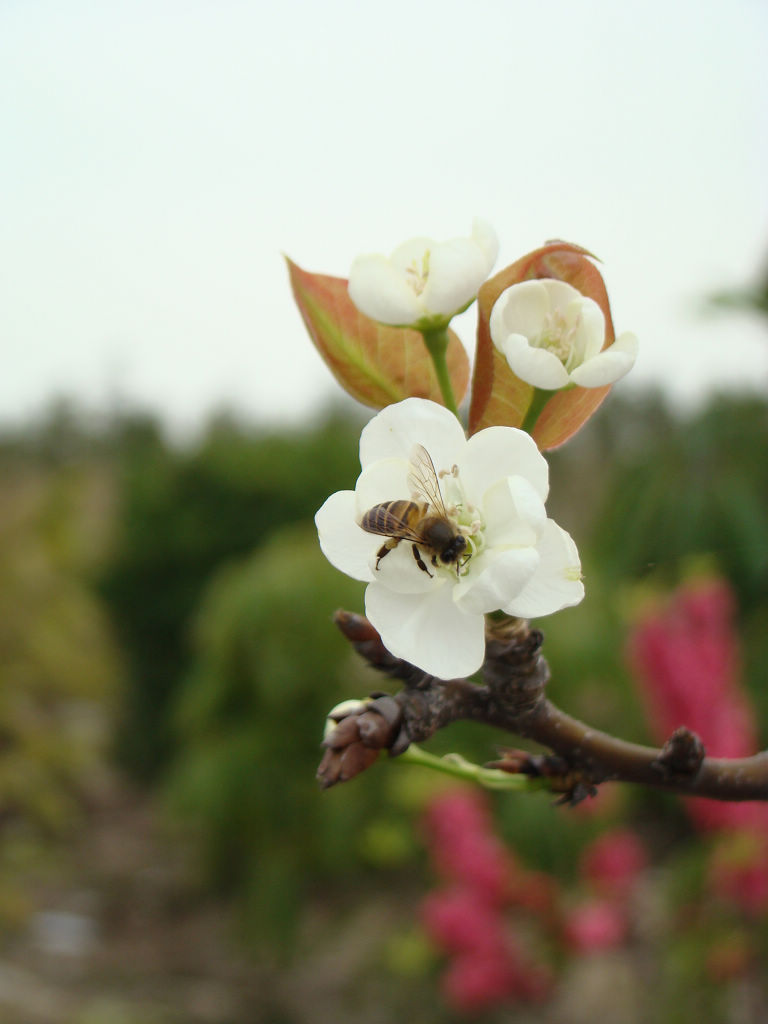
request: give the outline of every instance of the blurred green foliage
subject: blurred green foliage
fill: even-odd
[[[134,431],[120,455],[120,494],[114,551],[101,576],[100,589],[111,612],[126,658],[129,681],[117,740],[121,761],[137,776],[149,781],[166,765],[173,749],[172,705],[181,679],[190,666],[188,626],[210,575],[228,560],[239,558],[261,545],[276,528],[308,518],[331,491],[354,481],[358,467],[356,432],[343,419],[333,416],[315,430],[291,433],[246,430],[230,419],[218,418],[194,449],[177,449],[166,443],[157,430]]]
[[[637,578],[655,569],[673,584],[681,562],[695,554],[710,554],[736,590],[742,610],[748,611],[765,599],[768,580],[768,538],[765,531],[768,500],[768,408],[763,399],[715,399],[682,429],[660,420],[651,434],[638,425],[643,445],[634,443],[606,453],[611,465],[611,493],[597,517],[592,538],[594,555],[614,579]],[[636,420],[649,414],[641,407],[630,411]]]
[[[109,474],[99,465],[78,460],[52,466],[21,459],[13,444],[0,448],[0,748],[0,923],[22,920],[29,908],[28,892],[19,880],[37,873],[60,838],[68,836],[80,825],[84,810],[103,775],[110,726],[105,711],[113,701],[120,678],[120,664],[104,612],[88,584],[88,569],[104,534],[95,528],[86,544],[89,523],[103,521],[110,488]]]
[[[314,530],[303,525],[281,530],[254,555],[217,573],[196,616],[196,662],[181,686],[176,704],[179,754],[171,771],[168,792],[171,807],[195,827],[206,876],[218,889],[237,894],[249,933],[290,938],[298,918],[298,911],[308,892],[334,877],[351,886],[360,868],[366,827],[380,816],[387,803],[385,773],[372,772],[344,794],[320,794],[314,778],[326,712],[337,702],[352,694],[364,695],[376,681],[372,673],[359,669],[346,643],[330,622],[337,606],[360,606],[362,585],[338,576],[319,553]]]

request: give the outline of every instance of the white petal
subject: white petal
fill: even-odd
[[[512,476],[522,476],[530,482],[543,501],[548,495],[548,464],[529,435],[525,432],[515,428],[502,426],[492,426],[475,433],[467,442],[457,461],[459,468],[461,481],[471,501],[479,506],[487,490],[500,479]]]
[[[595,301],[587,297],[581,295],[571,303],[566,319],[568,323],[578,321],[572,339],[573,353],[568,365],[579,365],[599,353],[605,340],[605,318],[601,308]]]
[[[547,518],[543,501],[533,485],[522,476],[510,476],[502,479],[486,491],[482,504],[482,512],[486,527],[484,533],[486,543],[490,548],[535,546],[538,542]]]
[[[454,582],[447,580],[445,573],[437,573],[430,563],[429,556],[420,551],[420,555],[427,566],[430,575],[419,567],[414,556],[412,543],[404,540],[382,558],[375,569],[376,559],[373,560],[373,577],[376,583],[399,594],[423,594],[444,586],[452,587]],[[376,550],[380,550],[385,541],[385,537],[379,537]]]
[[[454,600],[467,613],[483,614],[504,608],[523,590],[534,575],[540,563],[539,553],[532,547],[524,547],[501,552],[488,550],[472,561],[469,574],[454,587]]]
[[[378,461],[366,467],[359,476],[355,488],[355,517],[358,523],[363,514],[378,504],[388,501],[410,498],[407,480],[409,463],[405,458],[390,458]]]
[[[479,669],[484,661],[485,651],[484,618],[479,615],[467,615],[456,606],[452,597],[453,587],[449,584],[440,587],[426,595],[406,595],[394,593],[374,583],[367,588],[365,598],[366,615],[380,634],[385,647],[396,657],[402,658],[429,673],[443,679],[459,678],[471,674]]]
[[[527,618],[539,617],[579,603],[584,595],[584,588],[580,578],[580,561],[576,547],[571,537],[552,520],[548,520],[538,546],[540,564],[532,578],[519,594],[501,609],[511,615]]]
[[[472,238],[482,251],[486,266],[485,275],[489,274],[497,259],[499,246],[498,238],[492,226],[484,220],[476,217],[473,221],[472,230]]]
[[[315,515],[315,520],[321,549],[327,558],[335,567],[353,578],[367,582],[374,578],[370,563],[372,557],[380,544],[379,538],[368,534],[359,527],[355,519],[355,494],[351,491],[340,491],[331,495]]]
[[[448,316],[465,307],[474,297],[487,275],[487,264],[481,249],[471,239],[461,238],[438,244],[431,251],[427,282],[421,297],[426,310]]]
[[[522,335],[513,334],[497,343],[497,346],[506,358],[510,368],[519,378],[536,387],[546,390],[558,390],[569,383],[569,375],[560,360],[551,352],[542,348],[531,347]]]
[[[544,279],[537,281],[546,291],[551,311],[558,313],[567,319],[569,307],[572,303],[584,301],[586,297],[577,289],[566,282],[553,279]]]
[[[394,457],[410,459],[415,444],[422,444],[431,456],[437,470],[450,468],[457,460],[466,443],[463,429],[457,418],[443,406],[425,399],[410,398],[399,403],[385,407],[363,429],[360,442],[360,461],[364,468],[381,459]]]
[[[398,326],[416,323],[424,314],[423,305],[402,274],[383,255],[373,254],[360,256],[355,259],[350,270],[348,289],[351,300],[363,314],[381,323]]]
[[[623,377],[633,366],[637,356],[638,342],[634,334],[626,331],[612,345],[572,371],[570,378],[576,384],[583,387],[600,387],[611,384]]]
[[[528,338],[535,338],[541,333],[550,305],[548,294],[541,281],[526,281],[512,286],[504,291],[499,297],[493,307],[489,321],[489,329],[493,342],[498,346],[511,334],[518,334]]]

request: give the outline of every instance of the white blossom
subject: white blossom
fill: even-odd
[[[354,261],[350,271],[348,288],[350,297],[359,310],[370,318],[385,324],[397,326],[412,326],[422,330],[443,329],[455,314],[467,308],[493,267],[498,251],[498,240],[492,227],[480,219],[474,219],[471,236],[440,242],[427,238],[414,238],[400,245],[388,258],[380,254],[360,255]]]
[[[424,399],[411,398],[381,410],[363,430],[360,443],[361,472],[354,489],[332,494],[315,516],[322,551],[333,565],[350,576],[366,582],[365,611],[389,652],[442,679],[457,678],[476,672],[483,664],[485,647],[484,614],[499,610],[517,617],[538,617],[578,603],[584,595],[578,553],[572,538],[546,515],[544,504],[548,490],[548,465],[529,435],[512,427],[492,426],[467,439],[457,419],[443,407]],[[382,556],[388,536],[365,531],[361,525],[364,515],[379,504],[396,500],[424,501],[423,489],[414,491],[414,465],[420,452],[428,453],[439,481],[439,492],[428,510],[435,513],[435,502],[441,502],[453,533],[465,539],[460,556],[446,563],[426,544],[415,544],[408,534]],[[422,562],[421,567],[414,556],[414,547]]]
[[[490,333],[495,346],[504,354],[511,369],[522,380],[544,390],[554,390],[573,385],[590,388],[612,384],[631,369],[637,356],[638,344],[634,334],[626,332],[604,350],[605,318],[599,305],[565,282],[549,279],[524,281],[505,290],[494,304],[490,318]]]

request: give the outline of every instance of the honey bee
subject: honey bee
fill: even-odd
[[[438,559],[445,565],[455,564],[458,576],[467,543],[465,536],[451,522],[442,497],[438,478],[431,457],[423,446],[416,444],[411,456],[407,481],[413,496],[412,500],[397,499],[377,504],[363,515],[360,525],[367,532],[388,538],[377,553],[376,568],[384,557],[403,540],[411,542],[413,554],[418,567],[432,577],[422,553],[429,557],[433,567],[438,567]]]

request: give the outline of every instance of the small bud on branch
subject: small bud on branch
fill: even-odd
[[[379,695],[368,701],[355,702],[356,706],[350,709],[340,706],[339,718],[332,711],[328,719],[338,722],[328,733],[322,743],[326,750],[317,772],[317,777],[324,789],[338,783],[348,781],[372,765],[383,750],[391,748],[398,738],[402,716],[400,707],[394,699],[387,695]]]

